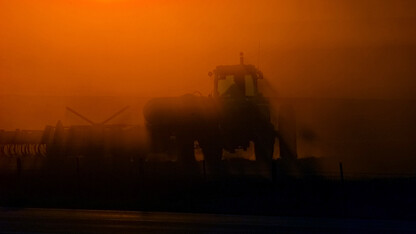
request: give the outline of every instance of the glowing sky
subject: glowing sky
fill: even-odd
[[[177,95],[198,90],[205,94],[211,92],[211,80],[206,74],[217,65],[238,63],[238,52],[244,51],[248,62],[258,65],[282,96],[301,97],[398,98],[414,98],[416,91],[414,79],[416,72],[416,1],[392,0],[354,0],[274,1],[270,0],[248,1],[184,1],[70,0],[22,0],[16,1],[0,0],[0,94],[59,95],[125,95],[144,96]]]

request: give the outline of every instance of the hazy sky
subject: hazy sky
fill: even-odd
[[[212,88],[211,80],[206,74],[217,65],[237,63],[240,50],[245,52],[247,61],[260,67],[281,96],[298,97],[396,98],[416,98],[416,1],[410,0],[316,0],[276,1],[270,0],[247,1],[243,0],[233,1],[187,1],[149,0],[143,1],[113,0],[20,0],[16,1],[0,0],[0,94],[83,95],[124,95],[145,96],[176,95],[198,91],[208,95]]]
[[[66,126],[86,123],[64,109],[69,106],[95,121],[102,121],[127,104],[132,108],[110,123],[142,121],[141,109],[145,100],[136,97],[181,95],[198,91],[205,95],[212,91],[212,80],[207,74],[218,65],[238,63],[240,51],[245,53],[247,63],[259,66],[277,93],[267,94],[286,97],[416,99],[416,0],[232,0],[186,1],[159,0],[0,0],[0,129],[43,129],[45,124],[54,125],[61,119]],[[400,101],[312,101],[301,99],[298,105],[297,119],[299,132],[308,129],[316,135],[315,140],[300,140],[299,151],[301,156],[320,156],[337,155],[344,158],[345,168],[351,168],[345,158],[350,157],[368,167],[368,162],[383,161],[386,168],[394,168],[393,163],[412,167],[416,150],[410,142],[415,138],[414,102]],[[82,96],[136,96],[132,97],[86,97]],[[395,156],[391,163],[391,155]]]

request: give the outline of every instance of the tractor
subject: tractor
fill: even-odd
[[[269,101],[258,89],[258,82],[262,82],[263,76],[262,72],[252,65],[246,65],[241,53],[239,65],[225,65],[217,66],[213,72],[208,73],[213,79],[213,93],[208,96],[189,94],[177,97],[154,98],[147,102],[143,110],[149,135],[151,151],[156,154],[176,155],[176,161],[184,163],[191,163],[195,161],[194,150],[196,146],[200,147],[205,161],[208,165],[218,165],[223,158],[223,152],[233,153],[237,150],[247,150],[250,145],[254,145],[255,160],[268,163],[272,162],[274,149],[278,148],[280,158],[289,160],[296,159],[296,129],[293,109],[287,106],[279,107],[279,116],[276,121],[272,120],[271,105]],[[274,146],[277,138],[279,147]]]

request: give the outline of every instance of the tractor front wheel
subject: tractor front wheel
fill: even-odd
[[[271,164],[273,157],[274,148],[275,138],[274,134],[265,134],[264,136],[258,137],[258,138],[254,140],[254,145],[256,161],[259,161],[264,162],[268,164]]]

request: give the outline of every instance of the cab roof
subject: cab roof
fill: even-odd
[[[246,74],[248,73],[257,75],[257,78],[262,78],[262,74],[261,71],[260,71],[252,65],[243,65],[239,64],[241,65],[221,65],[217,66],[214,72],[216,75],[228,75],[235,74],[237,75],[242,74]]]

